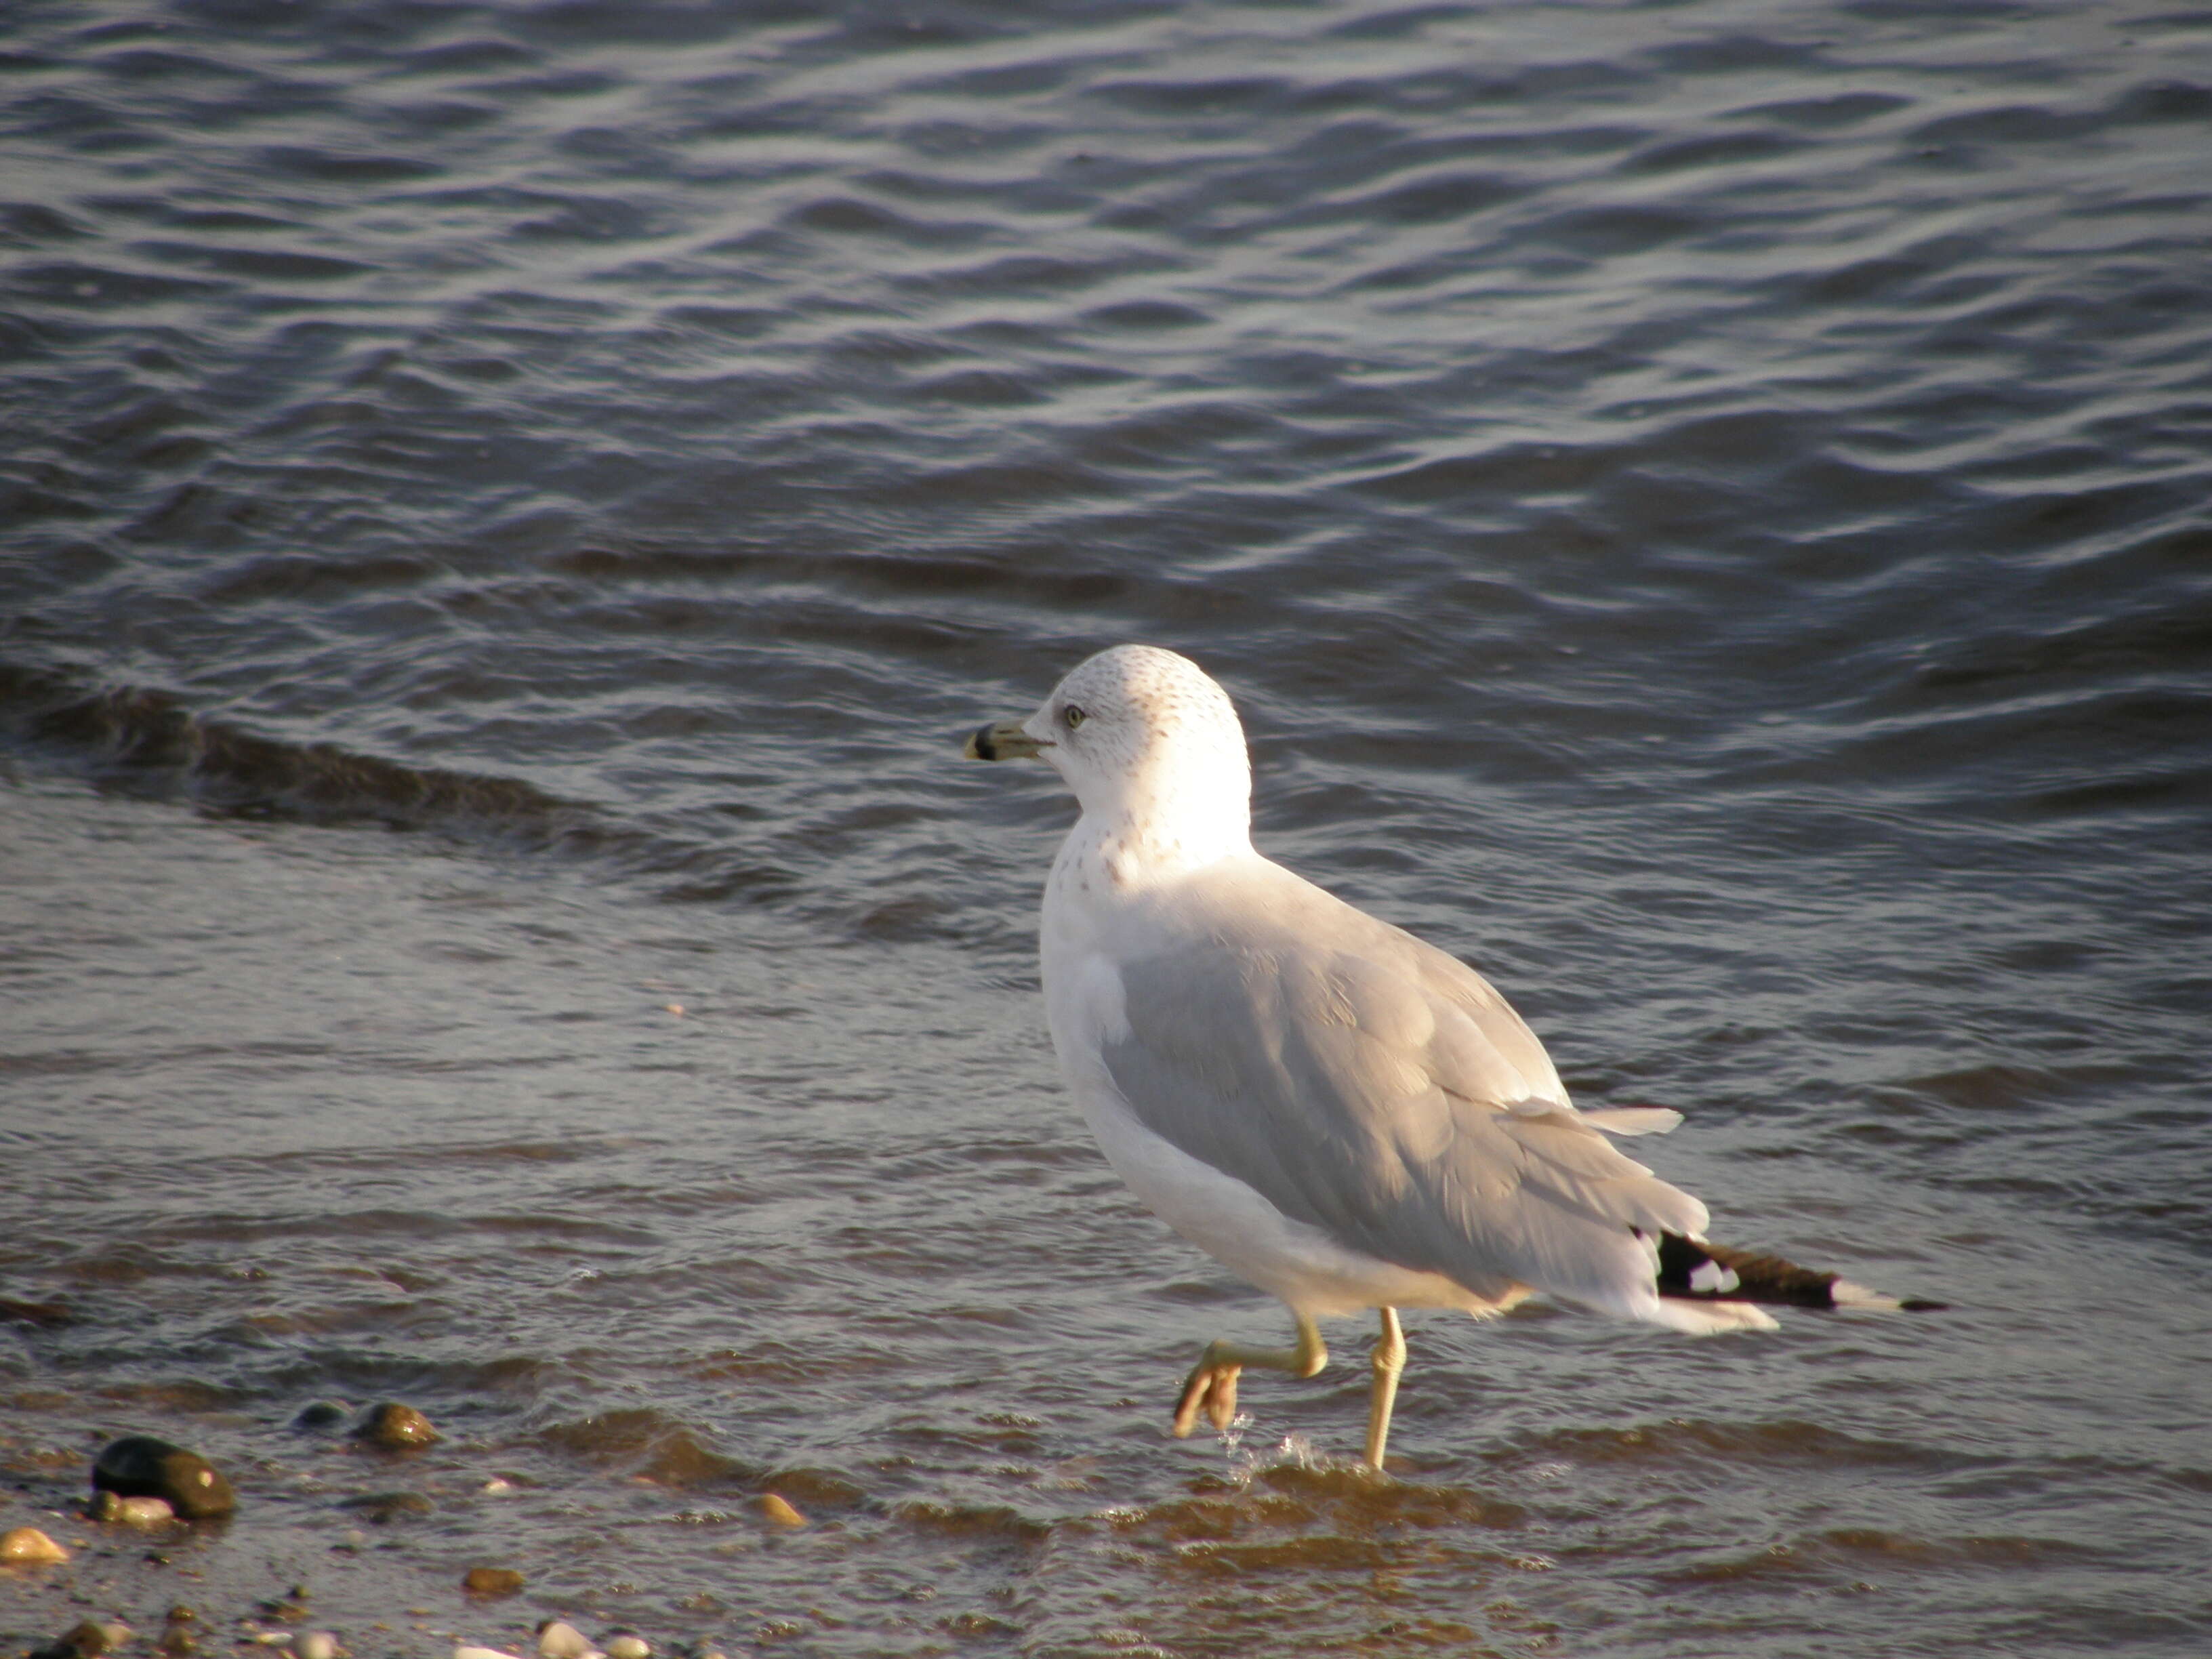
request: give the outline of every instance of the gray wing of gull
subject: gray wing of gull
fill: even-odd
[[[1318,1228],[1342,1244],[1402,1267],[1442,1273],[1484,1295],[1518,1284],[1600,1304],[1613,1299],[1637,1259],[1624,1250],[1628,1228],[1702,1234],[1705,1207],[1624,1155],[1574,1111],[1540,1042],[1485,980],[1453,957],[1355,909],[1278,866],[1261,864],[1228,878],[1201,877],[1182,890],[1172,924],[1119,962],[1127,1024],[1102,1045],[1101,1060],[1135,1117],[1184,1152],[1250,1185],[1285,1215]]]

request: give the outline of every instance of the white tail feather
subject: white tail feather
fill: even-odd
[[[1653,1297],[1651,1309],[1638,1311],[1640,1318],[1693,1334],[1711,1334],[1738,1330],[1770,1330],[1778,1328],[1778,1322],[1762,1309],[1752,1304],[1740,1301],[1694,1301],[1676,1297]]]
[[[1829,1287],[1835,1306],[1886,1311],[1900,1310],[1905,1304],[1899,1297],[1838,1278]]]
[[[1643,1108],[1611,1108],[1582,1112],[1583,1120],[1604,1131],[1621,1137],[1668,1133],[1683,1122],[1682,1114],[1672,1109],[1646,1107]]]

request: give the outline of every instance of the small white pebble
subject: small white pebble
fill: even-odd
[[[453,1659],[518,1659],[517,1656],[507,1654],[501,1650],[477,1645],[461,1644],[453,1650]]]
[[[493,1477],[483,1483],[481,1490],[487,1494],[504,1494],[514,1490],[514,1484],[501,1477]]]
[[[539,1630],[538,1650],[542,1659],[580,1659],[592,1650],[591,1644],[575,1626],[562,1620],[548,1620]]]
[[[163,1523],[174,1519],[174,1510],[166,1499],[155,1496],[137,1496],[120,1498],[114,1510],[116,1518],[130,1524],[148,1526]]]
[[[337,1659],[339,1650],[335,1638],[329,1632],[318,1631],[305,1633],[297,1638],[293,1645],[296,1659]]]
[[[651,1659],[652,1648],[643,1638],[624,1632],[607,1638],[604,1646],[607,1659]]]

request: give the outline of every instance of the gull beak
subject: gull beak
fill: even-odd
[[[964,758],[1000,761],[1036,757],[1048,744],[1031,736],[1019,721],[1007,720],[985,725],[969,735],[962,749]]]

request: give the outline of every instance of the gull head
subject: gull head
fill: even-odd
[[[1036,756],[1052,764],[1076,794],[1085,816],[1109,828],[1201,857],[1249,846],[1250,776],[1242,725],[1225,691],[1193,662],[1170,650],[1127,644],[1099,653],[1073,669],[1027,719],[984,726],[969,738],[965,751],[971,757],[996,760]]]

